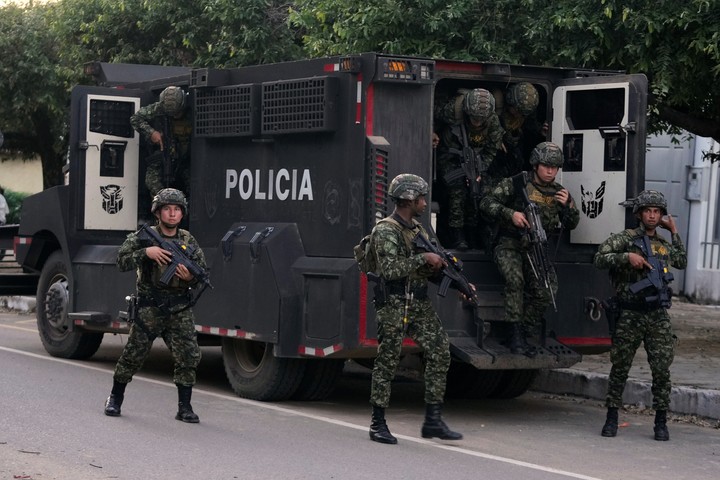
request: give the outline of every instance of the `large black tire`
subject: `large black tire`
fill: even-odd
[[[43,268],[39,278],[36,296],[36,314],[38,331],[43,345],[47,352],[52,356],[71,359],[87,359],[96,353],[103,339],[103,333],[91,333],[71,330],[70,321],[68,317],[70,279],[69,268],[64,261],[60,251],[55,251],[48,259]]]
[[[297,359],[278,358],[273,355],[273,344],[224,337],[222,341],[223,362],[228,380],[235,393],[239,396],[255,400],[266,401],[277,401],[289,399],[296,391],[302,380],[305,367],[304,361]]]
[[[481,399],[490,396],[496,389],[502,377],[502,371],[494,370],[479,370],[470,364],[454,361],[452,361],[448,372],[447,381],[447,396],[450,398]]]
[[[331,395],[343,370],[344,364],[344,360],[329,360],[311,359],[305,361],[305,371],[301,382],[292,397],[293,400],[310,401],[324,400]]]
[[[538,374],[538,370],[518,369],[520,370],[506,370],[502,371],[502,377],[495,390],[490,395],[491,398],[504,399],[511,399],[520,396],[528,390],[534,381]]]

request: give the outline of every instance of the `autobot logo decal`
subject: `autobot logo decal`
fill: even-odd
[[[123,197],[122,193],[123,187],[111,184],[104,186],[100,186],[100,190],[102,197],[102,207],[108,214],[117,214],[123,207]]]
[[[239,172],[233,169],[226,169],[226,193],[225,198],[230,198],[232,192],[237,191],[243,200],[253,199],[258,200],[313,200],[313,194],[312,181],[309,169],[300,170],[296,169],[280,169],[276,171],[272,169],[265,171],[258,169],[253,170],[245,169]]]
[[[590,218],[596,218],[602,213],[606,182],[602,181],[599,188],[597,188],[594,192],[590,190],[586,190],[585,186],[581,185],[582,209],[583,213]]]

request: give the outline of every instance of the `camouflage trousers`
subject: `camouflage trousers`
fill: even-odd
[[[447,373],[450,363],[449,340],[429,299],[413,301],[409,309],[409,319],[407,333],[424,351],[425,403],[434,404],[443,403],[446,386]],[[405,301],[403,296],[390,295],[384,306],[377,311],[378,337],[378,354],[373,367],[370,404],[384,408],[389,407],[392,381],[399,363],[403,338],[403,317]]]
[[[662,309],[649,312],[642,312],[623,310],[617,322],[610,355],[612,366],[608,381],[608,389],[605,406],[618,408],[622,406],[622,396],[626,381],[636,352],[642,341],[647,354],[648,361],[652,375],[653,409],[658,410],[667,410],[670,402],[671,383],[669,370],[674,358],[674,337],[669,316],[666,310]]]
[[[536,278],[528,258],[528,249],[522,245],[522,240],[505,237],[500,237],[499,242],[494,251],[494,259],[505,282],[504,292],[505,296],[505,320],[509,322],[522,322],[526,333],[531,333],[539,323],[548,307],[552,302],[552,297],[549,290],[540,279]],[[548,283],[554,296],[559,288],[556,273],[553,267]]]
[[[146,333],[136,322],[132,325],[127,343],[115,367],[114,380],[123,383],[129,383],[132,379],[133,375],[141,369],[151,349],[155,336],[161,337],[171,352],[174,362],[174,369],[173,380],[175,384],[189,386],[194,385],[196,380],[196,370],[201,358],[201,353],[198,345],[192,311],[188,309],[177,314],[167,315],[153,307],[139,308],[139,317],[149,332],[154,336],[151,340]]]
[[[478,223],[479,213],[472,198],[469,188],[464,186],[458,186],[448,187],[447,192],[447,223],[450,228],[477,227]]]

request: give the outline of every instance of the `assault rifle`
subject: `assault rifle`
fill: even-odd
[[[137,233],[139,239],[149,241],[163,249],[171,252],[172,256],[171,261],[167,268],[161,277],[160,282],[165,285],[169,284],[176,272],[178,265],[183,264],[196,279],[204,284],[203,289],[207,287],[213,288],[210,282],[208,272],[191,259],[195,249],[191,246],[177,243],[162,237],[147,224],[144,224]]]
[[[553,267],[548,256],[548,238],[541,221],[539,207],[529,199],[528,193],[525,185],[515,185],[516,190],[521,190],[526,207],[524,211],[525,216],[530,226],[524,233],[529,242],[530,248],[527,254],[530,265],[534,275],[550,293],[551,298],[554,309],[557,313],[557,307],[556,302],[550,281],[554,271]],[[515,183],[521,176],[524,180],[524,175],[513,177]]]
[[[668,284],[674,280],[674,275],[668,271],[668,269],[653,251],[649,237],[646,235],[635,240],[634,244],[640,248],[652,268],[647,273],[647,277],[629,286],[631,293],[636,294],[649,287],[653,287],[656,294],[645,296],[645,301],[650,305],[658,305],[663,308],[670,308],[672,304],[672,290]]]
[[[438,295],[443,297],[446,296],[448,288],[452,285],[477,307],[480,303],[476,293],[468,280],[462,272],[462,261],[449,252],[435,245],[425,236],[420,231],[413,239],[413,245],[420,250],[437,254],[446,261],[447,265],[442,270],[443,277],[438,288]]]
[[[483,168],[482,156],[471,147],[468,142],[467,132],[464,123],[460,125],[460,137],[462,144],[462,149],[448,148],[449,152],[460,157],[461,161],[461,168],[450,172],[444,177],[446,184],[451,185],[462,177],[466,178],[469,185],[471,195],[477,207],[482,197],[481,182],[487,168]],[[478,177],[481,177],[481,181],[477,181]]]

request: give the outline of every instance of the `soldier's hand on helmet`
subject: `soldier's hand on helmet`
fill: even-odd
[[[430,252],[424,252],[422,254],[427,264],[431,267],[433,271],[438,271],[447,265],[446,261],[440,256],[434,253]]]
[[[652,269],[652,267],[642,255],[635,253],[628,253],[628,259],[631,265],[635,269],[643,269],[647,267],[648,269]]]
[[[528,221],[523,212],[521,212],[515,211],[512,216],[512,222],[516,227],[521,228],[529,228],[530,226],[529,222]]]
[[[189,282],[193,279],[193,276],[184,264],[178,263],[178,264],[177,268],[175,272],[175,276],[184,281]]]
[[[555,200],[560,204],[563,206],[566,206],[570,198],[570,195],[567,189],[561,189],[561,190],[557,192],[554,196]]]
[[[659,226],[665,229],[670,231],[672,234],[677,233],[677,229],[675,221],[673,216],[669,213],[662,217],[660,221]]]
[[[171,262],[172,257],[172,253],[157,246],[151,246],[146,249],[146,256],[152,260],[160,265],[166,265]]]
[[[154,130],[151,135],[150,139],[153,144],[159,144],[161,151],[164,150],[163,138],[162,133],[156,130]]]

